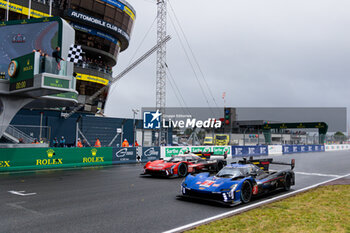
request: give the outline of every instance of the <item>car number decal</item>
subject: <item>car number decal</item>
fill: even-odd
[[[205,187],[210,187],[211,185],[215,183],[215,181],[205,181],[199,185]]]

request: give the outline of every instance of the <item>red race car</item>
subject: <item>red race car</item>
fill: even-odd
[[[195,173],[205,171],[214,172],[218,171],[226,165],[226,161],[222,159],[204,159],[194,154],[186,154],[184,155],[178,155],[173,157],[169,160],[159,160],[151,161],[147,162],[144,168],[144,173],[140,175],[164,176],[173,177],[183,177],[187,176],[187,174],[191,173]]]

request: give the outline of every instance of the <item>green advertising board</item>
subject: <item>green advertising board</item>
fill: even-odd
[[[9,71],[13,72],[13,74],[10,79],[10,91],[19,90],[31,87],[33,87],[34,81],[35,59],[35,53],[31,53],[11,60]],[[16,65],[15,65],[11,63],[16,63]]]
[[[69,80],[62,79],[50,77],[46,77],[45,75],[44,80],[44,86],[50,87],[61,88],[69,89]]]
[[[184,154],[185,152],[189,151],[193,153],[204,152],[212,152],[216,155],[224,155],[226,152],[229,156],[231,153],[231,147],[229,146],[190,146],[186,147],[165,147],[164,150],[165,154],[165,157],[171,157],[174,155]]]
[[[73,99],[77,100],[78,96],[77,93],[71,92],[65,92],[67,93],[62,93],[50,95],[50,96],[55,97],[65,98],[69,99]]]
[[[77,167],[93,166],[112,165],[112,148],[108,147],[96,148],[87,147],[85,148],[6,148],[0,149],[0,171],[30,170],[34,170],[58,168]]]

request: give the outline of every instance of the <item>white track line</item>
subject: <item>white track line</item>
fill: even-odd
[[[164,233],[170,233],[181,232],[185,230],[190,229],[196,226],[197,226],[216,220],[236,214],[253,208],[253,207],[257,207],[263,204],[265,204],[294,195],[301,192],[307,191],[307,190],[315,188],[323,184],[342,178],[349,176],[350,176],[350,172],[349,174],[341,176],[313,185],[304,188],[291,192],[285,194],[280,196],[274,197],[273,198],[256,203],[237,209],[221,214],[211,217],[192,223],[176,228],[163,232]]]
[[[338,178],[342,176],[338,175],[329,174],[313,173],[299,172],[295,172],[295,174],[307,175],[316,176],[330,177],[334,177]]]

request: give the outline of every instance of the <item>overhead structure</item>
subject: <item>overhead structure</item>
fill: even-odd
[[[156,86],[156,108],[162,112],[165,107],[166,103],[166,48],[166,44],[164,43],[158,47],[157,53]],[[167,11],[166,0],[157,0],[157,43],[159,44],[166,36],[166,31]]]
[[[324,122],[296,122],[292,123],[271,123],[273,124],[265,123],[262,127],[265,138],[265,140],[269,145],[271,142],[271,129],[304,129],[308,128],[312,129],[314,128],[318,129],[319,137],[319,143],[323,144],[325,142],[325,138],[328,130],[328,124]]]

